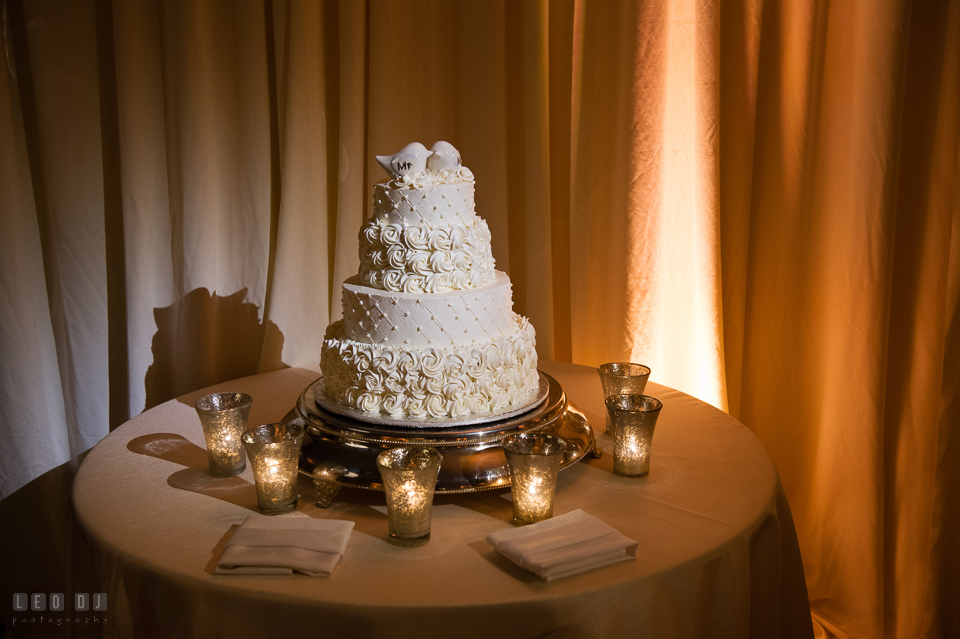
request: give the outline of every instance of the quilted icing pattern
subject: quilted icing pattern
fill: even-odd
[[[391,188],[385,183],[375,184],[374,189],[374,219],[381,220],[386,224],[400,222],[409,226],[422,224],[430,228],[441,225],[467,224],[472,223],[475,217],[474,184],[466,181],[448,184],[440,184],[427,188]]]
[[[347,338],[357,342],[405,348],[458,347],[493,341],[515,330],[518,319],[512,308],[511,284],[508,276],[498,272],[494,282],[480,288],[430,295],[405,294],[382,291],[361,285],[353,277],[343,285],[344,332]]]

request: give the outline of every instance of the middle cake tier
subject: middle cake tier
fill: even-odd
[[[356,342],[400,348],[455,348],[488,343],[515,333],[522,319],[512,310],[512,292],[509,276],[498,271],[492,282],[476,288],[432,294],[419,294],[385,291],[362,285],[356,276],[344,282],[342,292],[343,314],[343,336]]]
[[[414,294],[385,291],[362,285],[356,277],[345,282],[342,289],[343,319],[328,326],[320,364],[324,379],[324,395],[345,408],[359,410],[374,417],[385,415],[416,420],[458,418],[468,415],[488,415],[529,406],[538,398],[539,386],[535,333],[528,321],[513,311],[509,276],[498,272],[493,282],[473,289],[430,294]]]

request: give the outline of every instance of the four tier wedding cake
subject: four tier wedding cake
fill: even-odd
[[[420,143],[411,143],[392,156],[377,156],[391,178],[374,186],[374,215],[360,228],[360,272],[342,285],[343,319],[328,326],[321,355],[324,395],[339,406],[370,415],[440,427],[444,418],[451,419],[497,414],[521,409],[536,402],[539,386],[534,328],[513,310],[511,283],[507,275],[494,269],[488,224],[475,214],[473,173],[461,164],[459,152],[447,142],[437,142],[429,151]]]

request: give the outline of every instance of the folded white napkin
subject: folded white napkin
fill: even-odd
[[[330,576],[348,546],[354,522],[350,521],[314,519],[309,517],[274,517],[250,516],[240,525],[228,542],[215,570],[217,574],[271,575],[290,574],[295,571],[311,576]]]
[[[519,566],[532,572],[546,581],[550,581],[634,558],[638,544],[599,519],[579,509],[535,524],[495,532],[487,536],[487,540],[496,550]]]

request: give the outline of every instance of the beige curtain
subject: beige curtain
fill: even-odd
[[[372,157],[411,142],[452,141],[477,177],[478,213],[490,223],[497,266],[513,278],[515,307],[535,324],[541,357],[588,364],[627,359],[651,364],[656,379],[730,411],[756,432],[776,461],[797,525],[817,632],[820,636],[909,638],[960,636],[960,196],[960,2],[927,0],[773,0],[329,1],[3,0],[5,71],[0,74],[0,496],[6,513],[45,481],[69,481],[62,467],[132,415],[186,391],[254,372],[317,363],[324,326],[339,315],[339,283],[357,271],[357,229],[371,208],[372,184],[382,176]]]

